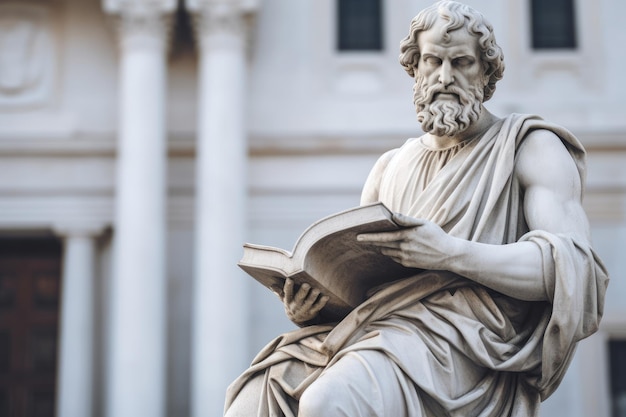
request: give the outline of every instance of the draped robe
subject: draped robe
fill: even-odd
[[[517,151],[530,131],[545,128],[559,136],[575,162],[584,185],[585,153],[577,139],[564,129],[528,115],[511,115],[495,124],[480,137],[471,139],[456,149],[437,151],[426,149],[420,138],[410,139],[394,153],[381,176],[378,198],[394,211],[435,222],[451,235],[472,241],[495,244],[529,241],[536,243],[542,253],[545,284],[550,301],[536,302],[516,300],[447,271],[427,271],[412,277],[391,282],[379,288],[338,324],[304,327],[276,338],[259,353],[248,370],[228,388],[226,409],[247,384],[257,384],[259,396],[258,416],[296,416],[299,398],[308,386],[349,352],[382,351],[399,382],[406,405],[405,416],[502,416],[525,417],[537,415],[539,403],[554,391],[562,379],[578,342],[596,331],[601,317],[608,278],[603,266],[587,242],[573,236],[529,229],[524,218],[523,194],[514,172]]]

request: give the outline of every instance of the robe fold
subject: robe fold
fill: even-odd
[[[530,131],[544,128],[558,135],[574,160],[583,184],[585,175],[585,153],[577,139],[564,129],[528,115],[512,115],[499,121],[481,136],[467,141],[457,148],[448,150],[428,150],[419,138],[410,139],[393,154],[381,177],[378,198],[394,211],[433,221],[451,235],[468,240],[491,244],[503,244],[525,241],[534,242],[541,251],[549,302],[521,301],[499,293],[460,276],[446,271],[429,271],[379,287],[340,323],[305,327],[278,337],[259,353],[248,370],[228,388],[226,410],[246,384],[261,384],[258,416],[297,416],[298,400],[307,387],[348,353],[373,350],[383,352],[401,387],[406,417],[437,416],[527,417],[537,415],[540,401],[552,394],[562,379],[578,342],[597,330],[602,313],[608,277],[602,264],[587,242],[565,234],[556,235],[540,230],[529,230],[523,211],[523,191],[514,174],[517,151]]]

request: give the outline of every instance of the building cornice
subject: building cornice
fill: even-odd
[[[326,155],[344,155],[367,154],[378,155],[394,147],[398,147],[408,138],[416,134],[408,132],[385,132],[365,134],[350,133],[286,134],[260,134],[251,132],[249,142],[249,154],[254,157],[273,156]],[[88,134],[78,135],[69,131],[52,139],[44,131],[27,134],[4,134],[0,131],[0,156],[42,156],[46,157],[71,156],[116,156],[116,136],[114,132],[98,134]],[[589,153],[626,153],[626,131],[581,131],[574,133],[581,141]],[[194,133],[170,133],[167,145],[169,156],[194,157],[196,142]]]

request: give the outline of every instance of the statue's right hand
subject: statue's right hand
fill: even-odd
[[[295,285],[293,279],[286,279],[283,289],[282,299],[287,317],[294,323],[301,324],[311,321],[315,318],[328,301],[329,297],[321,294],[319,290],[311,287],[308,283],[302,284],[299,289],[295,292]]]

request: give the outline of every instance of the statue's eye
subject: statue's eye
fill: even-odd
[[[430,65],[440,65],[442,61],[441,60],[441,59],[431,55],[429,55],[424,57],[424,62]]]
[[[460,57],[453,60],[454,65],[459,67],[468,66],[472,64],[473,62],[473,60],[468,57]]]

